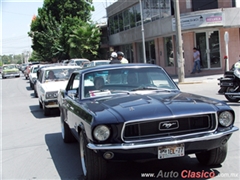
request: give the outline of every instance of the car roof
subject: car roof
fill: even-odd
[[[93,60],[90,62],[110,62],[110,60]]]
[[[103,70],[114,69],[121,68],[125,69],[123,68],[131,68],[129,67],[136,68],[142,68],[146,67],[153,68],[155,67],[163,69],[161,66],[153,64],[143,63],[129,63],[127,64],[109,64],[98,66],[94,66],[81,69],[80,68],[81,73],[92,72],[92,71]]]
[[[64,69],[62,68],[67,69],[75,69],[79,67],[75,66],[72,66],[62,65],[60,66],[49,66],[42,68],[45,70],[49,70],[60,69]],[[81,69],[81,67],[78,68]]]
[[[90,61],[88,59],[82,58],[75,58],[77,59],[72,59],[70,60],[79,61]]]

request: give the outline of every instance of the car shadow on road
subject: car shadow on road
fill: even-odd
[[[44,109],[40,109],[39,105],[33,105],[29,106],[31,112],[35,118],[40,119],[46,118],[59,117],[60,113],[59,115],[59,111],[56,107],[56,109],[51,109],[50,114],[49,116],[45,116],[43,110]]]
[[[34,90],[30,87],[26,87],[26,90],[30,91]]]
[[[194,155],[190,155],[192,156],[188,156],[177,158],[159,160],[144,162],[111,162],[107,164],[108,176],[107,180],[137,180],[160,179],[174,179],[178,180],[189,179],[195,179],[202,180],[211,179],[210,174],[216,176],[219,174],[219,171],[213,167],[208,167],[200,165]],[[79,154],[79,150],[78,143],[74,143],[66,144],[62,141],[61,133],[55,133],[51,134],[45,134],[45,140],[57,171],[61,179],[75,179],[82,180],[82,173]],[[149,177],[153,175],[155,177]],[[199,177],[197,177],[197,172]]]
[[[55,133],[53,134],[46,134],[45,136],[45,140],[48,147],[48,149],[52,158],[53,162],[60,177],[60,179],[62,179],[81,180],[81,173],[80,166],[81,168],[80,161],[78,147],[78,143],[74,143],[66,144],[62,141],[61,133]]]

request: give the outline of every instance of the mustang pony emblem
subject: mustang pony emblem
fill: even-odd
[[[134,111],[135,109],[133,107],[129,107],[129,111]]]
[[[164,123],[163,126],[167,128],[169,128],[173,125],[177,124],[175,123]]]
[[[176,121],[172,121],[160,122],[159,125],[159,130],[171,130],[179,128],[179,126],[178,121],[174,120]]]

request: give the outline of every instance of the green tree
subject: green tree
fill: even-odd
[[[72,32],[70,35],[68,42],[70,46],[70,56],[74,58],[81,57],[83,57],[89,59],[95,59],[95,58],[97,55],[99,47],[100,37],[101,34],[99,28],[97,28],[95,24],[90,24],[82,22],[75,26]]]
[[[33,43],[32,48],[37,55],[37,56],[46,61],[54,61],[73,58],[74,57],[86,57],[91,58],[96,56],[97,49],[100,43],[100,33],[99,28],[90,21],[91,13],[94,9],[92,5],[92,0],[49,0],[45,0],[42,8],[38,8],[38,15],[34,17],[32,21],[30,30],[29,35],[32,39]],[[36,57],[31,58],[35,59]],[[73,38],[77,38],[76,40]]]

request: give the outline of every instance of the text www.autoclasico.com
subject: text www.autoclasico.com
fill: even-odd
[[[157,174],[155,173],[141,173],[141,177],[144,178],[178,178],[180,177],[184,179],[186,178],[190,179],[201,178],[212,178],[217,176],[218,177],[236,177],[234,178],[239,177],[238,173],[221,173],[216,175],[214,171],[203,171],[205,170],[200,171],[184,170],[179,173],[180,172],[175,171],[171,171],[165,172],[162,170],[160,170]]]

